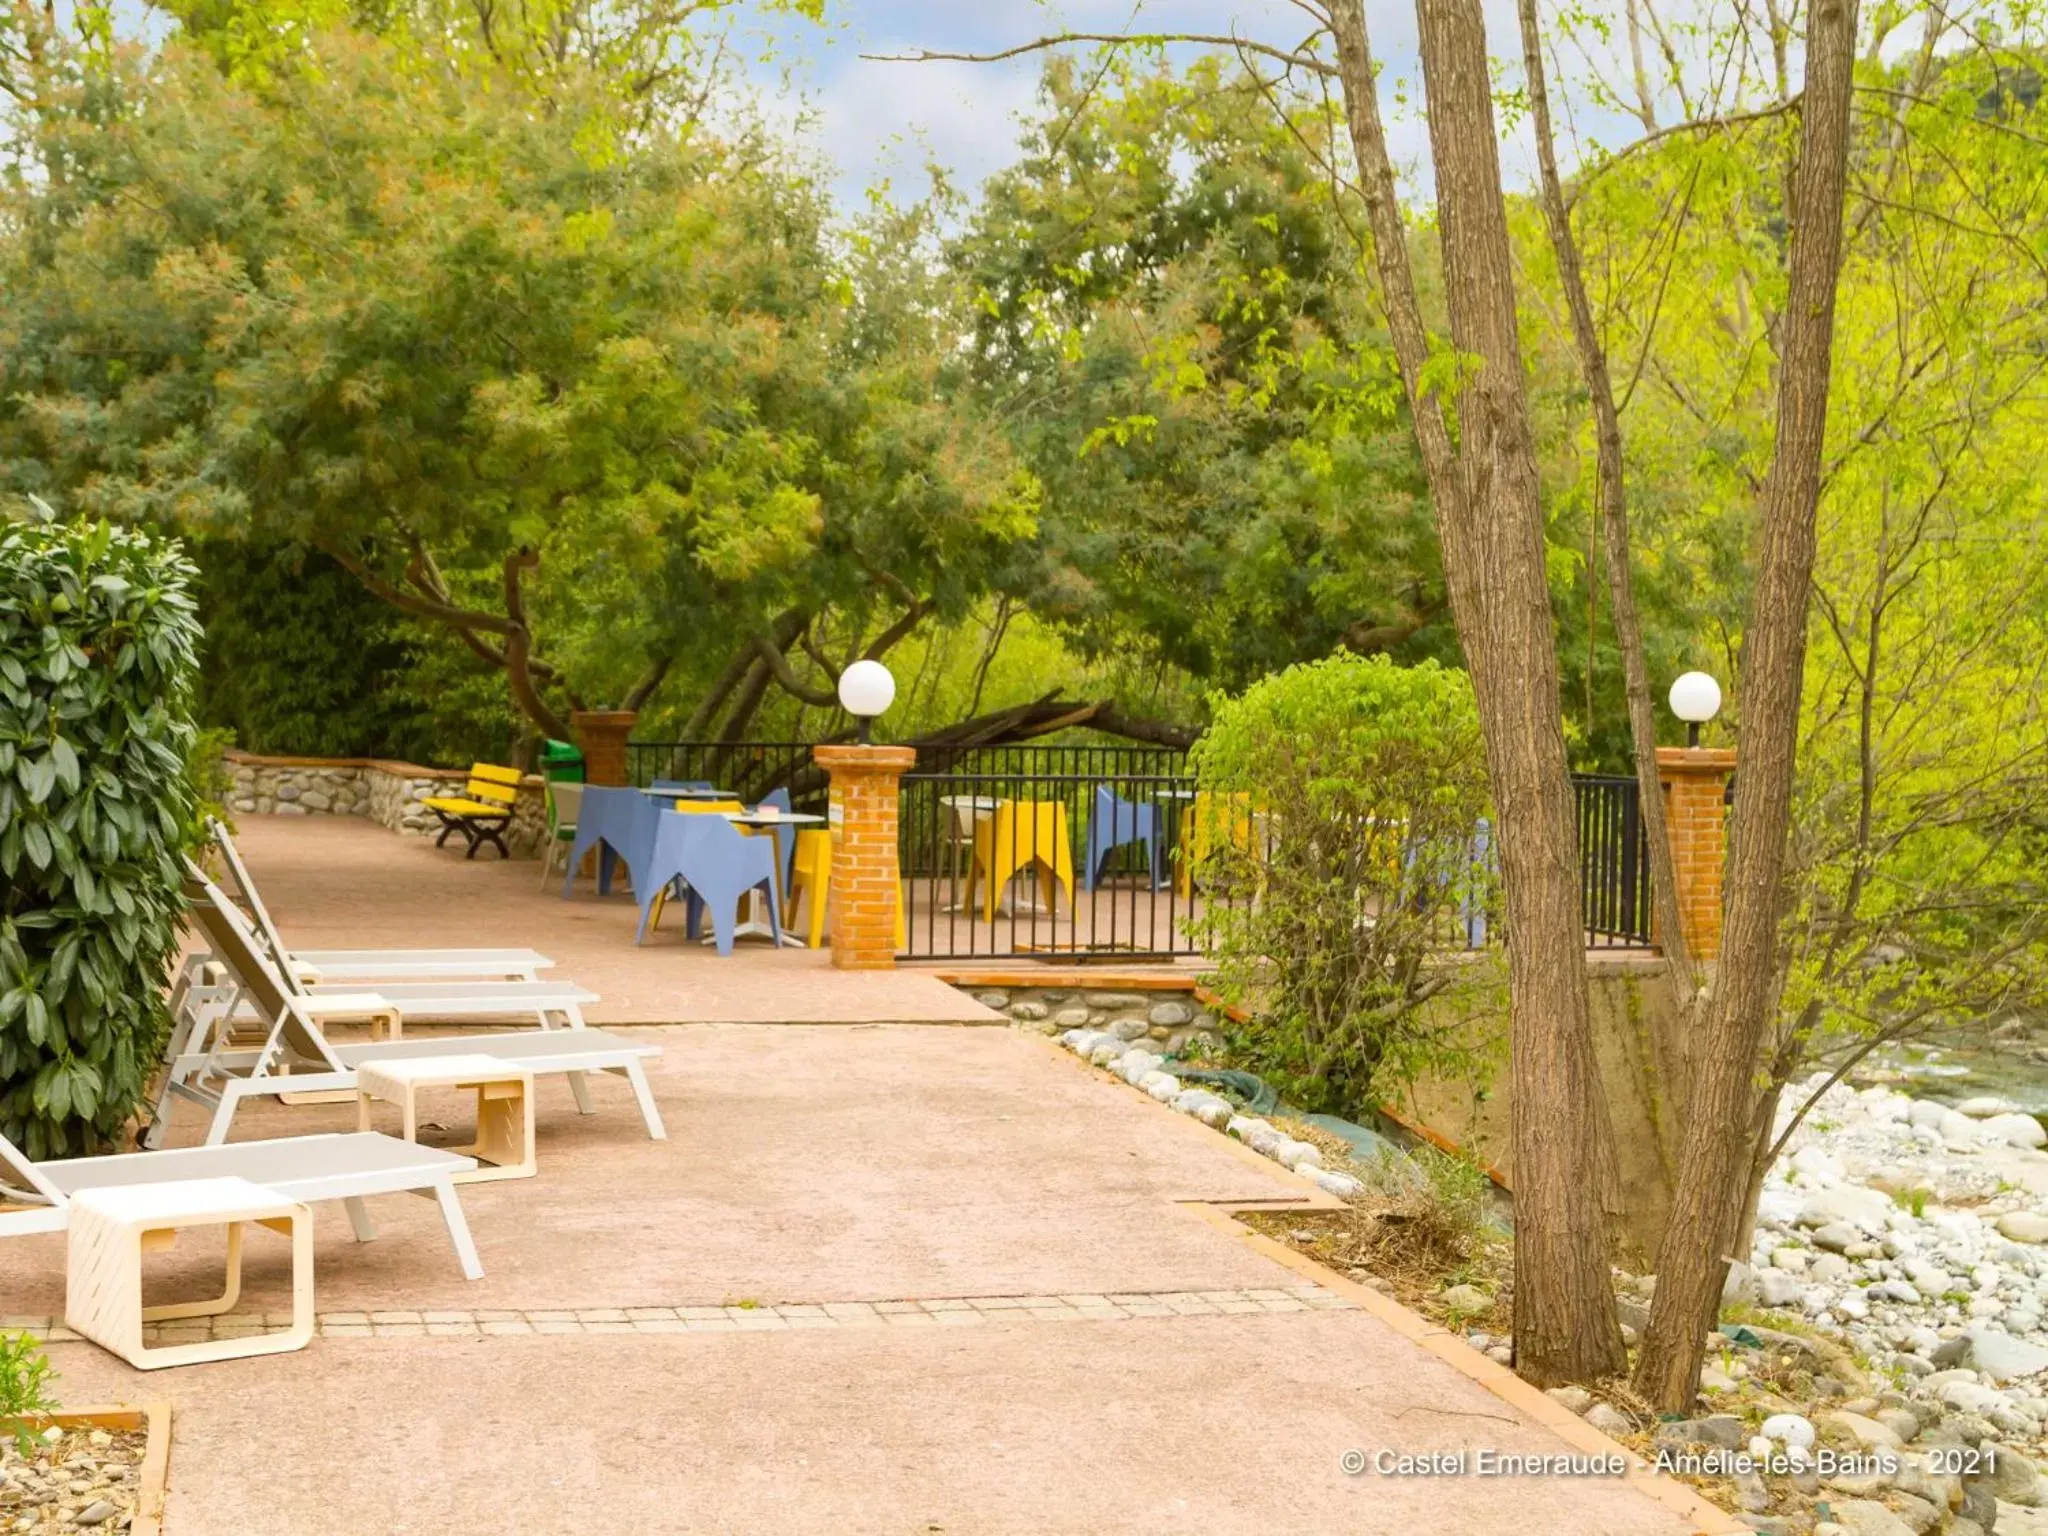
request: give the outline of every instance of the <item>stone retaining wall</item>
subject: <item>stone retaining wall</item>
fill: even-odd
[[[423,803],[430,796],[460,794],[467,779],[467,771],[437,769],[392,760],[273,757],[231,751],[225,756],[234,781],[228,802],[235,815],[349,815],[365,817],[403,835],[438,835],[441,823]],[[536,856],[547,829],[543,780],[530,774],[522,782],[506,841],[517,857]]]
[[[1221,1043],[1220,1024],[1214,1012],[1196,1002],[1191,991],[1127,992],[1073,988],[965,988],[974,998],[1022,1025],[1052,1037],[1080,1027],[1112,1033],[1126,1041],[1150,1040],[1161,1055],[1181,1055],[1196,1042]]]

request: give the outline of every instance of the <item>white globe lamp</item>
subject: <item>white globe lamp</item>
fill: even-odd
[[[1700,726],[1715,717],[1722,705],[1722,693],[1717,681],[1709,674],[1699,671],[1690,671],[1677,678],[1672,685],[1668,697],[1672,713],[1688,724],[1688,747],[1699,746]]]
[[[893,702],[896,690],[895,680],[889,670],[879,661],[863,659],[847,667],[839,680],[837,692],[841,704],[858,722],[858,741],[864,745],[871,744],[872,720],[886,711]]]

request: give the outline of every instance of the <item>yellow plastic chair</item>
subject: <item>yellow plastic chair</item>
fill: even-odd
[[[1071,912],[1074,902],[1074,877],[1067,807],[1063,801],[1025,801],[1001,800],[990,817],[976,822],[970,885],[977,876],[986,882],[983,894],[983,920],[993,924],[999,894],[1013,876],[1034,866],[1038,874],[1042,897],[1048,908],[1054,905],[1055,886],[1065,887]]]
[[[1176,875],[1176,893],[1184,900],[1192,898],[1193,865],[1207,857],[1212,849],[1227,843],[1256,855],[1258,820],[1249,791],[1222,795],[1210,791],[1196,791],[1182,835],[1182,855]]]
[[[789,887],[785,897],[783,923],[784,929],[793,931],[801,897],[809,895],[806,935],[807,946],[814,949],[821,947],[824,940],[833,859],[831,832],[826,829],[806,829],[798,832]],[[903,902],[900,893],[895,915],[895,936],[898,949],[907,948],[907,926]]]

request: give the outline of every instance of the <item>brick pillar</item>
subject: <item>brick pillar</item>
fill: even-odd
[[[634,711],[575,711],[571,717],[571,730],[585,758],[585,782],[593,785],[622,786],[629,784],[626,744],[637,717]]]
[[[1660,748],[1657,753],[1660,780],[1664,788],[1681,921],[1690,953],[1697,961],[1717,958],[1722,934],[1724,869],[1726,853],[1726,787],[1736,763],[1736,753],[1730,749]]]
[[[899,777],[916,763],[914,748],[834,745],[814,748],[814,758],[830,775],[828,820],[833,844],[830,892],[830,936],[834,967],[853,970],[895,967],[897,910],[900,899],[898,852]]]

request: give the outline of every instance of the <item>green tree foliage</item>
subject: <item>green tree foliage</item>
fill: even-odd
[[[372,595],[354,576],[317,551],[233,538],[198,541],[190,550],[202,574],[197,596],[205,634],[196,709],[201,723],[230,731],[237,746],[255,753],[318,756],[372,756],[458,767],[480,758],[505,761],[521,731],[498,672]]]
[[[192,827],[194,800],[185,765],[196,735],[189,712],[199,632],[190,590],[194,572],[175,542],[98,521],[64,525],[38,521],[0,526],[0,946],[0,1132],[38,1158],[85,1152],[115,1139],[140,1100],[169,1026],[163,982],[179,941],[179,849]]]
[[[1443,962],[1463,911],[1487,909],[1490,878],[1477,847],[1489,795],[1472,690],[1464,675],[1429,660],[1412,667],[1341,653],[1268,676],[1235,697],[1212,700],[1213,722],[1192,755],[1202,797],[1189,807],[1196,878],[1210,895],[1199,922],[1222,996],[1257,1009],[1243,1040],[1252,1057],[1281,1081],[1290,1097],[1310,1107],[1352,1110],[1376,1102],[1390,1084],[1476,1065],[1486,1047],[1457,1006],[1422,1006],[1455,986],[1471,986],[1484,968]]]
[[[311,545],[396,607],[436,623],[505,673],[525,713],[553,735],[583,701],[644,703],[667,678],[742,730],[770,685],[828,699],[831,667],[973,602],[1005,550],[1032,531],[1035,488],[945,388],[948,289],[921,258],[926,216],[883,214],[842,241],[828,237],[820,191],[804,176],[749,149],[655,127],[615,142],[601,92],[539,112],[515,84],[422,63],[416,51],[337,32],[308,41],[313,66],[280,73],[259,88],[223,82],[213,59],[176,45],[116,82],[122,110],[87,109],[115,86],[100,85],[36,116],[33,152],[10,189],[18,226],[0,254],[13,304],[0,327],[0,439],[18,487],[60,487],[96,514]]]
[[[1304,142],[1328,142],[1332,122],[1319,106],[1291,99],[1286,119],[1252,78],[1211,59],[1180,73],[1118,58],[1082,70],[1057,58],[1047,65],[1040,116],[1028,126],[1019,163],[993,177],[953,260],[977,292],[975,351],[979,377],[1045,488],[1042,540],[1017,590],[1097,651],[1139,643],[1169,662],[1230,687],[1336,646],[1454,655],[1433,536],[1392,358],[1361,274],[1351,215]]]

